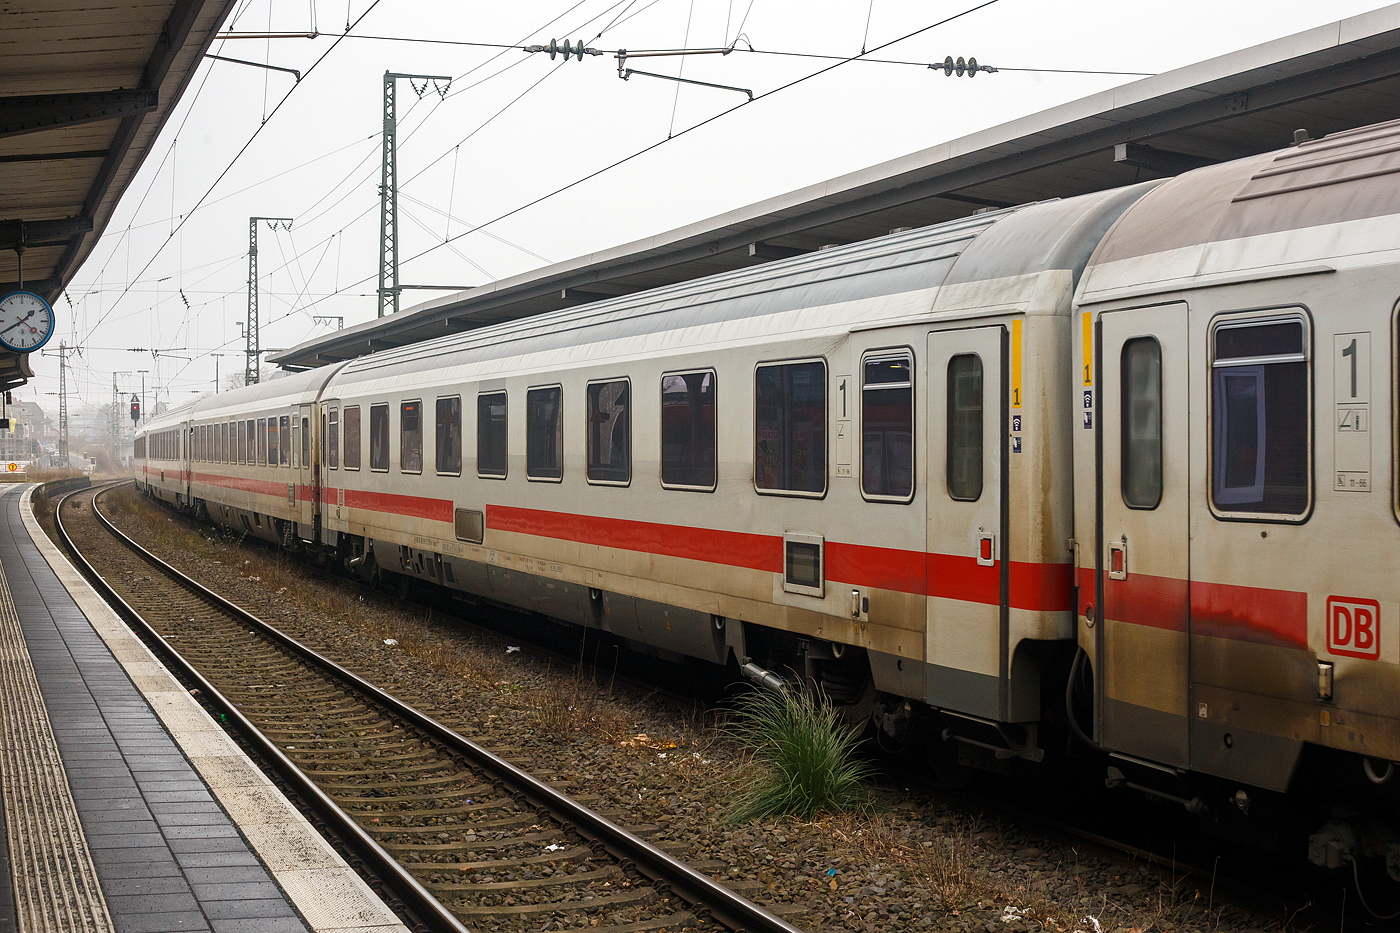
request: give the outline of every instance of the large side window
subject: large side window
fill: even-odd
[[[1212,501],[1218,511],[1249,514],[1300,515],[1307,511],[1311,494],[1308,335],[1303,317],[1219,323],[1213,330],[1211,401],[1212,429]]]
[[[280,457],[280,466],[290,468],[292,448],[291,423],[290,416],[282,414],[279,418],[280,431],[279,435]]]
[[[913,356],[907,351],[873,353],[863,362],[861,407],[862,430],[862,492],[869,498],[906,502],[912,498],[914,486],[913,411]]]
[[[983,364],[977,354],[959,354],[949,359],[947,398],[947,488],[952,499],[964,501],[975,501],[980,498],[983,487],[983,441],[984,435]]]
[[[562,479],[562,462],[563,430],[561,410],[562,404],[562,387],[555,386],[528,390],[526,401],[526,418],[527,434],[526,441],[527,479]]]
[[[266,454],[267,458],[267,464],[274,467],[278,465],[280,449],[277,418],[275,416],[267,419],[267,432],[266,436],[267,444]]]
[[[361,427],[361,410],[359,406],[350,406],[343,409],[342,422],[342,428],[344,447],[343,463],[346,470],[359,470],[361,466],[362,450]]]
[[[715,373],[711,371],[663,375],[661,386],[661,481],[663,486],[670,488],[713,490],[716,485],[717,466]]]
[[[461,431],[461,400],[459,396],[436,399],[435,461],[437,473],[444,475],[460,475],[462,458]]]
[[[630,384],[626,379],[588,384],[587,392],[587,475],[590,482],[625,484],[630,481]]]
[[[257,453],[254,454],[258,465],[265,465],[268,448],[266,441],[268,428],[267,419],[263,418],[256,420],[255,433],[250,439],[251,445]],[[250,425],[254,423],[250,419]]]
[[[242,428],[239,432],[239,457],[240,463],[250,465],[256,462],[256,450],[255,437],[256,425],[252,419],[241,421]]]
[[[1139,337],[1127,341],[1123,346],[1121,356],[1121,433],[1120,470],[1122,499],[1129,508],[1154,510],[1161,501],[1163,485],[1163,392],[1161,347],[1155,337]]]
[[[375,471],[388,471],[390,455],[389,448],[389,406],[385,404],[371,405],[370,414],[370,470]]]
[[[826,368],[822,361],[758,366],[755,379],[755,483],[758,490],[816,494],[824,494],[826,483]]]
[[[479,394],[477,400],[477,471],[479,476],[503,478],[507,475],[508,462],[507,393],[502,392]]]
[[[326,414],[326,436],[323,442],[326,446],[325,459],[330,469],[339,469],[339,448],[340,434],[339,411],[331,408]]]
[[[400,431],[400,471],[406,473],[421,473],[423,460],[422,455],[423,432],[422,427],[422,400],[401,402]]]

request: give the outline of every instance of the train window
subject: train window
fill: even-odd
[[[630,482],[630,384],[626,379],[588,384],[587,390],[587,477],[589,482],[625,485]]]
[[[959,354],[949,359],[947,402],[947,488],[952,499],[963,501],[975,501],[980,498],[983,487],[983,364],[977,354]]]
[[[291,454],[293,449],[290,416],[284,415],[279,417],[280,433],[280,465],[285,468],[291,467]]]
[[[343,410],[342,427],[344,448],[343,463],[346,470],[359,470],[361,466],[362,449],[361,432],[361,412],[359,406],[350,406]]]
[[[527,432],[526,455],[527,479],[539,479],[558,480],[562,478],[562,460],[563,430],[561,412],[563,388],[557,386],[527,390],[526,421]]]
[[[1212,392],[1212,500],[1218,511],[1251,514],[1301,515],[1308,509],[1311,488],[1309,439],[1310,433],[1308,341],[1303,317],[1219,323],[1213,328]]]
[[[710,491],[716,487],[717,464],[715,387],[716,377],[714,371],[663,375],[661,385],[661,482],[664,487]]]
[[[311,464],[311,439],[309,427],[309,418],[304,415],[301,419],[301,465],[308,468]]]
[[[1120,467],[1121,493],[1126,506],[1136,509],[1155,509],[1161,500],[1163,485],[1163,394],[1161,348],[1155,337],[1138,337],[1125,342],[1121,356],[1121,436]]]
[[[387,404],[371,405],[370,418],[370,470],[375,471],[387,471],[389,467],[389,408]]]
[[[477,457],[477,471],[479,476],[502,478],[506,477],[508,465],[507,393],[502,392],[478,394]]]
[[[327,448],[326,460],[330,469],[339,469],[339,435],[340,427],[338,410],[330,409],[327,416],[326,440]]]
[[[785,591],[820,597],[824,596],[823,537],[815,535],[789,533],[784,536],[784,572],[783,587]]]
[[[913,360],[910,351],[880,352],[867,358],[863,362],[861,409],[862,429],[862,491],[867,498],[889,501],[908,502],[912,499],[914,463],[913,438]]]
[[[256,432],[250,440],[256,452],[255,457],[258,465],[266,465],[267,446],[265,442],[267,427],[267,419],[257,419],[256,424]]]
[[[436,399],[435,425],[435,456],[436,472],[441,475],[460,475],[462,455],[461,432],[461,400],[459,396]]]
[[[267,419],[266,449],[267,465],[274,467],[278,466],[280,447],[279,443],[277,418],[274,416]]]
[[[755,484],[758,490],[812,494],[824,494],[826,482],[826,368],[823,361],[758,366],[755,379]]]
[[[257,461],[257,432],[257,425],[253,419],[249,419],[243,422],[244,430],[240,436],[240,457],[248,465],[255,465]]]
[[[422,455],[423,436],[422,423],[422,404],[420,399],[401,403],[400,426],[400,471],[406,473],[421,473],[423,460]]]

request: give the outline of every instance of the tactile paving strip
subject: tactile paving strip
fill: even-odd
[[[50,723],[8,583],[0,567],[0,770],[19,933],[62,931],[105,933],[114,930]]]

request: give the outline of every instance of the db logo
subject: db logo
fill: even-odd
[[[1358,599],[1332,596],[1327,601],[1327,639],[1329,653],[1339,655],[1367,659],[1377,659],[1380,651],[1380,636],[1379,603],[1373,600]]]

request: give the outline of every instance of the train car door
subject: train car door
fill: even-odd
[[[1183,302],[1161,306],[1104,313],[1100,319],[1100,390],[1102,523],[1099,534],[1098,577],[1101,611],[1097,634],[1100,742],[1110,748],[1175,766],[1188,764],[1189,638],[1190,567],[1187,307]]]
[[[318,458],[320,477],[319,497],[321,504],[321,542],[336,545],[344,502],[344,472],[341,462],[341,406],[338,399],[330,399],[322,402],[319,407],[320,416]]]
[[[1008,578],[1005,549],[1007,518],[1005,511],[1007,452],[1007,330],[1001,326],[935,332],[928,335],[928,411],[927,516],[926,701],[933,705],[991,719],[1005,720],[1007,711]]]
[[[298,422],[293,432],[294,442],[293,460],[298,469],[297,490],[299,535],[304,540],[316,540],[320,512],[317,458],[313,455],[317,448],[315,437],[316,420],[314,416],[314,407],[310,404],[301,404],[295,416]]]

